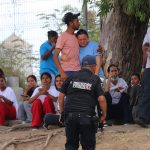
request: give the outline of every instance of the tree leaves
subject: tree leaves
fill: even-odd
[[[103,16],[104,16],[113,8],[116,3],[121,6],[119,7],[122,8],[122,11],[129,15],[132,15],[139,19],[140,21],[144,21],[145,19],[150,17],[150,0],[85,0],[85,2],[89,2],[90,4],[93,3],[99,7],[99,10],[98,15]]]

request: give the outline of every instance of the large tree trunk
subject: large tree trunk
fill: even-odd
[[[107,51],[106,55],[105,73],[107,68],[110,63],[117,64],[118,64],[119,68],[120,68],[121,74],[125,80],[129,81],[130,77],[132,73],[137,72],[139,73],[141,68],[142,54],[142,45],[145,33],[146,33],[148,23],[148,19],[145,20],[145,22],[141,22],[133,16],[130,16],[124,13],[121,8],[117,5],[113,9],[102,22],[102,30],[101,43]]]

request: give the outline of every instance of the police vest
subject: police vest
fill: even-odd
[[[98,80],[99,80],[98,76],[95,75],[90,71],[86,69],[84,69],[79,71],[75,73],[74,74],[72,80],[71,80],[67,90],[66,102],[65,107],[65,112],[68,113],[68,112],[81,113],[89,115],[95,115],[95,106],[96,106],[98,101],[97,98],[96,91],[95,87]]]

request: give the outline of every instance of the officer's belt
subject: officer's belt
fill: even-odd
[[[88,117],[91,118],[96,116],[90,115],[89,115],[82,113],[69,113],[68,112],[67,117]]]

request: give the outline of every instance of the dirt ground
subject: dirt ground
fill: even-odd
[[[65,138],[64,128],[50,129],[52,130],[40,129],[35,131],[34,132],[30,126],[30,124],[25,124],[27,125],[14,125],[10,127],[0,127],[0,150],[64,150]],[[103,133],[102,133],[98,130],[97,137],[97,141],[96,150],[150,150],[150,129],[146,129],[142,128],[137,125],[122,125],[118,126],[113,126],[105,128]]]

